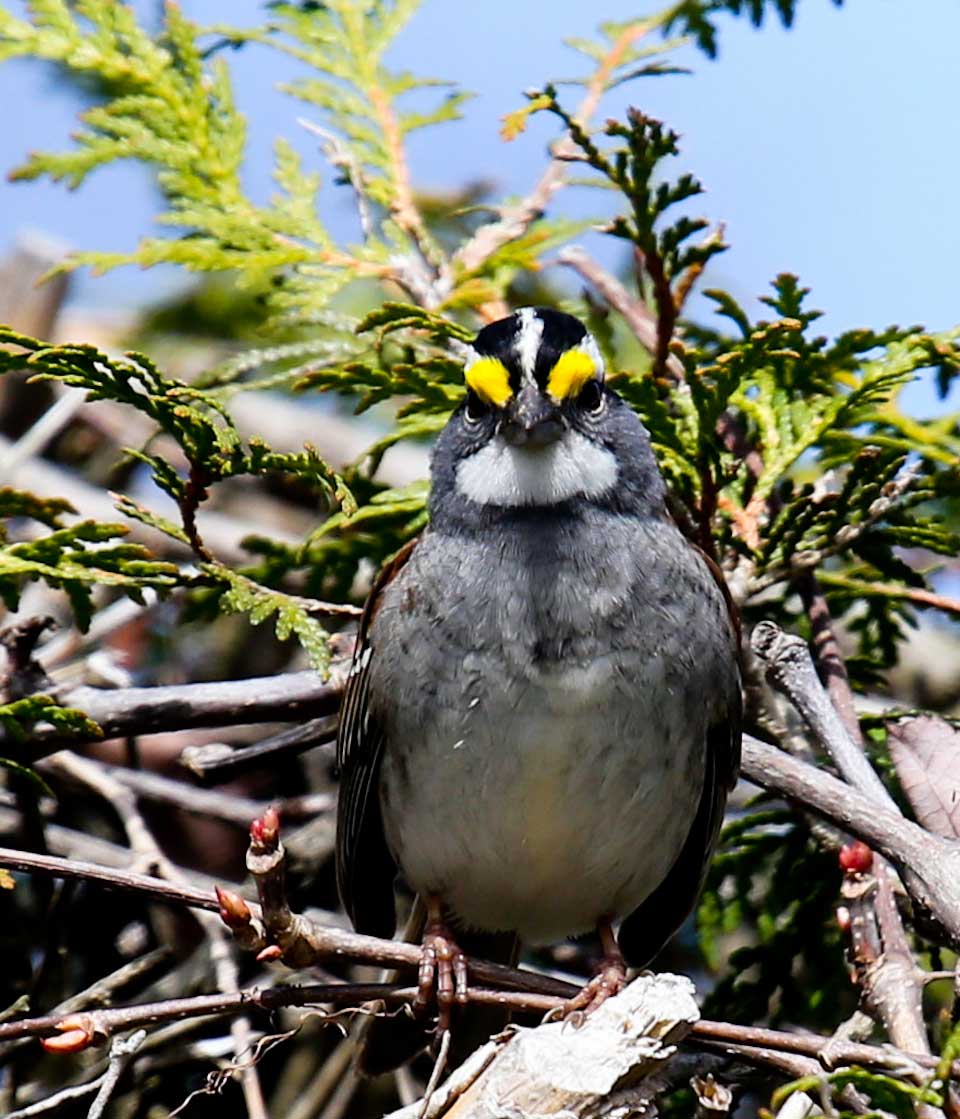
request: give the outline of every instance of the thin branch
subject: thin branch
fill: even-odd
[[[919,904],[937,920],[950,944],[960,945],[960,844],[940,838],[841,781],[826,771],[800,761],[769,745],[749,736],[744,736],[742,772],[747,779],[797,802],[804,809],[819,815],[883,853],[900,871],[911,894]]]
[[[817,577],[812,571],[798,579],[798,587],[805,610],[811,622],[813,647],[816,655],[816,663],[829,696],[851,741],[862,746],[859,722],[843,656],[835,635],[832,618]]]
[[[326,681],[316,672],[308,671],[254,679],[126,689],[103,689],[86,686],[75,688],[57,697],[62,704],[81,709],[102,728],[105,737],[125,737],[202,727],[216,727],[274,722],[297,722],[336,714],[348,666],[345,661],[334,661]],[[77,738],[67,738],[52,725],[39,724],[32,731],[28,740],[34,758],[62,747],[77,745]],[[12,741],[7,731],[0,731],[0,748],[12,746]]]
[[[85,1015],[87,1029],[94,1038],[105,1038],[124,1030],[189,1019],[222,1017],[257,1009],[269,1012],[291,1007],[344,1007],[348,1013],[372,1013],[361,1005],[382,1003],[394,1007],[413,1002],[418,988],[384,984],[334,983],[243,988],[235,992],[184,997],[135,1006],[98,1010]],[[693,1025],[690,1038],[765,1064],[763,1050],[806,1057],[822,1063],[822,1052],[829,1039],[810,1033],[795,1033],[703,1019]],[[938,1059],[928,1055],[907,1053],[892,1047],[847,1042],[830,1050],[833,1063],[856,1064],[875,1069],[912,1069],[918,1078],[938,1066]],[[469,1002],[543,1014],[562,1007],[565,996],[470,987]],[[0,1041],[24,1037],[54,1037],[64,1029],[63,1016],[49,1015],[0,1024]],[[960,1075],[960,1061],[954,1063],[952,1075]],[[569,993],[577,988],[562,983]],[[533,973],[519,973],[530,978]]]
[[[140,874],[103,867],[88,863],[0,848],[0,866],[15,871],[44,874],[67,879],[79,879],[145,895],[153,899],[219,913],[220,903],[214,894]],[[418,946],[381,939],[309,922],[311,942],[318,957],[389,967],[403,967],[415,970],[419,967],[421,954]],[[516,969],[482,960],[467,960],[471,975],[481,982],[507,990],[524,991],[567,998],[577,990],[574,986],[561,980],[522,969]],[[255,919],[261,919],[260,905],[248,901],[248,906]],[[0,1038],[5,1037],[0,1026]]]
[[[247,747],[229,748],[220,743],[186,747],[180,755],[180,763],[203,780],[214,783],[222,783],[238,775],[268,764],[275,765],[287,757],[297,755],[312,747],[332,743],[337,727],[337,715],[332,715],[309,721],[302,725],[286,729]]]
[[[102,1077],[97,1095],[89,1109],[87,1119],[101,1119],[110,1097],[125,1070],[146,1038],[146,1031],[138,1030],[128,1037],[115,1039],[111,1044],[108,1068]]]
[[[851,737],[835,706],[831,703],[817,676],[806,642],[798,636],[785,633],[774,623],[765,620],[756,626],[751,637],[751,648],[765,666],[767,679],[791,701],[845,778],[853,785],[885,807],[899,813],[899,808],[862,751]]]
[[[136,794],[114,777],[108,768],[68,751],[62,751],[47,760],[48,767],[58,769],[87,785],[110,803],[118,814],[138,863],[177,885],[186,885],[186,879],[162,850],[139,810]],[[239,972],[227,932],[220,920],[212,914],[202,910],[195,915],[209,939],[211,963],[218,988],[225,992],[236,992],[239,987]],[[248,1063],[240,1068],[240,1076],[249,1119],[268,1119],[256,1064]],[[230,1030],[234,1043],[234,1054],[237,1059],[251,1047],[251,1032],[249,1019],[241,1014],[231,1023]],[[113,1087],[105,1080],[106,1096],[102,1087],[90,1115],[99,1115]],[[100,1110],[95,1109],[102,1099]]]
[[[63,1107],[82,1099],[98,1091],[102,1083],[102,1075],[91,1081],[69,1086],[52,1095],[21,1108],[6,1113],[5,1119],[38,1119],[38,1117],[61,1111]]]
[[[559,262],[572,268],[593,286],[608,304],[620,313],[642,346],[652,357],[656,357],[659,349],[657,318],[642,300],[628,292],[618,279],[593,260],[585,250],[578,246],[571,246],[559,251],[557,258]],[[667,354],[665,367],[675,382],[682,383],[686,377],[682,362],[673,354]]]
[[[936,609],[955,616],[960,616],[960,600],[924,588],[904,586],[876,581],[865,581],[852,579],[838,572],[819,572],[820,581],[827,585],[852,590],[863,597],[892,598],[911,602],[921,607]]]
[[[308,119],[299,117],[297,123],[320,140],[324,157],[335,167],[339,167],[353,188],[362,234],[365,241],[370,241],[374,236],[374,222],[368,195],[368,186],[364,172],[352,149],[335,133],[328,130]]]
[[[930,1053],[930,1044],[923,1017],[923,978],[910,947],[894,895],[895,876],[889,864],[880,855],[872,858],[872,874],[846,869],[843,894],[851,897],[850,939],[865,1006],[881,1020],[894,1044],[910,1051]],[[864,761],[870,774],[875,773],[866,760],[853,695],[835,634],[829,608],[815,575],[811,571],[799,580],[800,595],[811,622],[818,665],[826,680],[826,695],[840,719],[847,740]],[[864,775],[854,782],[868,796],[875,786],[871,777]],[[807,674],[807,685],[814,685]]]
[[[64,867],[79,863],[107,871],[114,869],[127,873],[131,859],[130,849],[93,835],[59,825],[46,823],[44,828],[50,851],[61,857]],[[181,877],[204,897],[214,897],[217,880],[197,870],[178,867]],[[19,814],[7,808],[0,808],[0,836],[16,833],[15,823]],[[230,887],[243,893],[244,887],[234,884]],[[171,898],[175,904],[183,899]],[[146,877],[145,882],[157,881]],[[17,851],[21,856],[26,852]]]
[[[86,401],[86,393],[80,389],[71,388],[66,390],[52,406],[42,413],[33,425],[13,444],[8,445],[0,454],[0,478],[8,478],[12,472],[36,455],[42,453],[47,444],[58,435],[63,428],[67,426]]]
[[[88,758],[90,764],[143,799],[174,806],[182,810],[230,822],[246,829],[252,819],[262,814],[271,802],[257,801],[235,793],[201,788],[189,783],[144,770],[135,770],[116,765],[110,765]],[[311,814],[329,812],[336,806],[335,794],[316,794],[307,798],[298,798]],[[41,774],[49,767],[49,759],[36,765]],[[281,810],[283,817],[290,816],[289,812]]]
[[[527,228],[544,213],[552,197],[564,184],[570,157],[575,154],[575,147],[568,134],[554,146],[554,157],[529,195],[519,203],[501,208],[499,219],[481,227],[466,244],[459,249],[453,258],[454,268],[468,273],[476,271],[503,246],[523,235]],[[575,120],[584,128],[596,110],[612,74],[627,51],[649,31],[650,23],[638,19],[624,28],[589,80],[586,94],[575,114]]]

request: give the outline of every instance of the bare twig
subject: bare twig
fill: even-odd
[[[532,223],[542,215],[554,194],[564,185],[569,159],[575,152],[575,146],[567,134],[555,145],[553,158],[530,194],[520,202],[502,209],[498,220],[481,227],[466,244],[461,247],[454,256],[454,267],[467,272],[475,271],[504,245],[521,236]],[[638,20],[626,25],[587,83],[587,91],[575,115],[576,122],[585,127],[596,110],[610,78],[626,52],[647,33],[651,26],[649,22]]]
[[[102,1082],[102,1078],[98,1077],[91,1081],[66,1087],[53,1095],[37,1101],[22,1108],[6,1112],[5,1119],[33,1119],[60,1111],[65,1106],[82,1099],[98,1091]]]
[[[835,706],[831,703],[818,678],[806,642],[801,638],[784,632],[772,622],[764,621],[756,626],[751,637],[751,648],[766,667],[767,679],[789,698],[845,778],[853,785],[887,808],[899,812],[897,806],[862,751],[851,737]]]
[[[141,1029],[136,1031],[128,1037],[115,1039],[111,1044],[108,1068],[102,1077],[97,1095],[89,1109],[87,1119],[100,1119],[113,1092],[122,1074],[146,1038],[146,1031]]]
[[[113,869],[125,873],[131,862],[131,853],[129,848],[74,829],[55,824],[46,823],[44,829],[50,852],[62,858],[57,865],[69,867],[78,863],[109,874]],[[217,879],[196,870],[178,867],[182,879],[190,884],[200,898],[214,898]],[[3,807],[0,811],[0,835],[15,833],[14,822],[17,813]],[[154,882],[159,881],[145,876],[134,876],[137,881]],[[164,900],[184,904],[184,899],[172,897]],[[118,883],[105,883],[118,889]],[[26,852],[16,851],[22,857]],[[40,871],[55,874],[57,871]],[[242,891],[242,887],[234,886],[238,890]]]
[[[12,870],[96,882],[109,887],[140,893],[158,900],[214,912],[219,912],[220,903],[214,894],[148,876],[77,861],[0,848],[0,866]],[[310,922],[309,935],[316,957],[416,970],[419,966],[421,953],[418,946],[380,939]],[[533,992],[539,995],[554,995],[566,998],[577,990],[571,984],[524,969],[515,969],[481,960],[467,960],[472,974],[480,982],[508,990]],[[250,901],[249,908],[255,918],[260,919],[260,906]],[[551,1009],[538,1004],[534,1009]],[[0,1038],[5,1036],[0,1025]]]
[[[268,1012],[287,1007],[345,1006],[349,1013],[367,1013],[359,1009],[360,1004],[379,1001],[391,1007],[414,1001],[418,988],[383,984],[335,983],[261,988],[245,988],[238,991],[165,1000],[147,1004],[93,1011],[84,1016],[92,1039],[103,1039],[123,1030],[190,1019],[229,1016],[258,1008]],[[811,1033],[796,1033],[701,1019],[691,1030],[691,1038],[766,1066],[765,1049],[774,1052],[778,1061],[783,1054],[809,1058],[818,1062],[827,1039]],[[938,1059],[922,1054],[910,1054],[891,1047],[847,1042],[830,1051],[833,1063],[856,1064],[869,1068],[911,1070],[917,1079],[924,1079],[926,1071],[937,1067]],[[524,990],[509,991],[470,987],[469,1002],[543,1013],[560,1008],[575,987],[552,980],[553,985],[566,989],[566,995],[539,994]],[[24,1037],[54,1037],[63,1030],[64,1018],[56,1014],[0,1024],[0,1041]],[[537,979],[533,972],[515,972],[521,979]],[[956,1062],[952,1074],[960,1074],[960,1062]],[[387,949],[392,942],[379,942]]]
[[[111,804],[119,816],[138,863],[177,885],[184,886],[187,882],[175,865],[166,857],[139,811],[135,793],[124,785],[105,767],[65,750],[47,760],[48,767],[58,769],[89,786]],[[239,971],[229,945],[229,939],[222,923],[211,913],[201,910],[196,915],[208,938],[215,979],[221,992],[236,992],[239,987]],[[254,1062],[240,1066],[240,1076],[249,1119],[267,1119],[259,1076]],[[240,1014],[230,1025],[237,1060],[251,1047],[251,1033],[249,1018]],[[98,1101],[103,1097],[103,1106],[110,1093],[111,1087],[104,1097],[102,1088]]]
[[[353,188],[362,233],[365,240],[369,241],[375,233],[365,174],[353,151],[340,136],[308,119],[299,117],[297,123],[320,140],[324,157],[335,167],[339,167]]]
[[[348,1036],[340,1040],[309,1081],[297,1095],[295,1100],[285,1113],[287,1119],[313,1119],[332,1096],[337,1086],[348,1072],[354,1053],[355,1043],[352,1037]]]
[[[161,964],[170,961],[171,953],[167,948],[159,948],[131,961],[109,975],[98,980],[89,987],[58,1004],[53,1013],[65,1016],[94,1007],[109,1005],[120,990],[154,970]],[[0,1046],[0,1062],[6,1061],[12,1051],[27,1043],[28,1039],[24,1038],[19,1041],[6,1042]]]
[[[252,819],[262,814],[270,802],[257,801],[234,793],[200,788],[183,780],[177,780],[144,770],[135,770],[86,759],[93,766],[143,799],[168,804],[186,811],[230,822],[246,829]],[[313,813],[329,811],[335,807],[336,799],[334,794],[316,794],[308,798],[301,798],[303,805]],[[41,773],[50,768],[49,759],[38,763],[37,768]]]
[[[823,770],[802,762],[767,744],[745,735],[742,772],[749,780],[781,794],[854,835],[884,854],[904,876],[905,882],[916,902],[936,919],[950,944],[960,944],[960,844],[941,839]]]
[[[37,649],[36,659],[49,672],[75,655],[98,647],[104,639],[135,620],[155,607],[160,601],[156,591],[151,588],[143,588],[140,592],[141,602],[126,598],[117,599],[95,614],[86,633],[81,634],[77,629],[71,628],[50,638]]]
[[[657,318],[642,300],[628,292],[618,279],[600,266],[580,246],[570,246],[560,251],[557,258],[560,263],[570,266],[589,282],[612,308],[620,313],[644,349],[652,356],[656,356],[659,348]],[[676,382],[683,382],[685,374],[682,362],[673,354],[668,354],[665,361],[665,368]]]
[[[242,680],[129,689],[75,688],[57,697],[64,705],[80,708],[100,725],[106,737],[134,736],[199,727],[213,727],[274,722],[296,722],[335,714],[348,667],[346,662],[334,661],[327,681],[313,671]],[[76,743],[51,726],[41,724],[34,728],[29,739],[34,757]],[[7,732],[0,730],[0,748],[11,744]]]
[[[301,726],[289,728],[249,746],[230,749],[221,744],[187,747],[179,757],[183,765],[205,781],[220,783],[268,763],[274,765],[284,758],[301,753],[314,746],[332,743],[337,728],[337,715],[332,715],[308,721]]]
[[[836,638],[831,615],[817,578],[812,571],[798,579],[798,587],[805,610],[811,622],[813,643],[818,668],[829,696],[851,741],[862,746],[859,723],[843,657]]]
[[[13,444],[7,446],[0,454],[0,478],[6,479],[19,467],[36,455],[42,452],[46,445],[68,424],[85,402],[86,394],[80,389],[67,389],[52,406],[46,410],[29,429]]]
[[[896,903],[892,868],[878,855],[866,876],[851,866],[845,876],[844,891],[854,891],[851,903],[851,940],[865,1005],[881,1020],[894,1044],[911,1052],[931,1052],[923,1015],[923,976],[915,962]],[[851,747],[865,763],[853,769],[848,762],[846,776],[869,796],[875,789],[874,772],[865,755],[852,691],[833,629],[829,608],[815,575],[811,572],[800,579],[801,596],[813,627],[813,638],[821,673],[826,677],[826,694],[829,704],[838,714],[845,741],[840,742],[836,725],[828,749],[840,749],[845,760]],[[803,670],[789,674],[796,688],[804,677],[807,687],[816,689],[819,683]],[[790,654],[791,662],[803,663],[802,653]]]

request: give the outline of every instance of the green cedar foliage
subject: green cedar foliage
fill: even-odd
[[[669,13],[666,27],[690,36],[709,57],[716,57],[718,50],[718,35],[717,16],[725,14],[737,16],[747,16],[754,27],[761,27],[767,14],[774,13],[785,27],[792,27],[798,5],[797,0],[681,0]],[[832,0],[837,7],[841,6],[844,0]]]
[[[5,331],[0,371],[23,368],[134,408],[179,445],[187,470],[142,447],[135,452],[179,509],[180,524],[161,519],[121,495],[119,512],[149,523],[193,551],[199,568],[176,568],[118,541],[118,525],[65,524],[66,505],[6,492],[2,516],[34,519],[47,533],[0,547],[0,593],[12,607],[25,580],[42,578],[68,592],[81,627],[90,620],[92,586],[202,588],[217,608],[273,621],[280,636],[297,635],[319,668],[328,661],[318,599],[346,599],[365,560],[380,563],[425,525],[426,484],[386,491],[375,472],[389,445],[434,435],[463,395],[458,350],[482,322],[508,311],[547,257],[584,227],[549,213],[557,188],[601,187],[607,232],[631,250],[636,283],[624,296],[648,329],[644,344],[597,300],[554,300],[590,322],[609,361],[611,381],[645,420],[682,526],[721,563],[748,623],[765,616],[803,630],[795,591],[812,572],[857,645],[848,666],[854,687],[864,687],[893,665],[917,609],[937,605],[933,575],[905,560],[904,548],[955,556],[960,540],[945,514],[958,489],[958,416],[918,418],[902,409],[901,390],[926,369],[945,394],[960,367],[957,330],[932,335],[918,327],[851,330],[832,340],[818,334],[808,290],[790,273],[775,277],[761,317],[752,318],[727,291],[710,291],[721,326],[692,322],[683,315],[688,292],[725,244],[691,208],[702,188],[693,175],[675,172],[678,136],[637,109],[596,129],[592,121],[604,93],[626,82],[671,71],[676,32],[713,54],[719,14],[745,15],[757,25],[771,8],[788,26],[796,11],[794,1],[687,0],[651,17],[603,26],[597,40],[570,43],[588,62],[577,105],[546,83],[504,121],[504,137],[518,141],[531,114],[547,114],[558,124],[554,157],[528,198],[501,203],[489,219],[428,217],[411,184],[404,141],[415,130],[455,120],[464,96],[443,83],[394,72],[385,62],[389,46],[414,11],[413,0],[343,0],[272,4],[263,27],[199,29],[168,3],[157,35],[147,34],[127,6],[104,0],[31,0],[26,21],[0,10],[0,57],[38,58],[99,82],[102,93],[65,153],[33,153],[16,176],[61,179],[73,187],[120,158],[151,167],[164,196],[166,236],[150,236],[125,253],[80,252],[63,266],[174,263],[241,284],[262,296],[259,348],[226,359],[189,386],[165,376],[144,355],[108,356],[84,345],[52,346]],[[834,1026],[839,947],[829,913],[837,886],[803,819],[773,810],[737,821],[713,870],[702,913],[705,948],[716,955],[717,938],[737,926],[751,933],[713,995],[718,1010]],[[357,243],[338,243],[318,209],[319,176],[281,139],[275,149],[277,195],[264,204],[248,198],[240,175],[247,131],[232,96],[224,46],[282,51],[300,67],[285,89],[320,119],[310,126],[336,176],[354,195],[363,236]],[[389,430],[341,479],[310,447],[290,455],[241,439],[228,414],[233,391],[279,387],[346,395],[360,412],[376,406]],[[209,552],[197,527],[196,510],[219,480],[274,472],[292,475],[315,487],[329,513],[297,548],[261,536],[247,541],[250,563],[235,571]],[[876,1079],[859,1087],[897,1115],[902,1099]]]

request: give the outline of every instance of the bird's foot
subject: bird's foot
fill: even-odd
[[[437,1033],[441,1034],[449,1028],[454,1005],[468,1003],[468,983],[467,960],[444,922],[440,903],[434,899],[428,899],[428,918],[422,942],[418,979],[418,991],[413,1004],[414,1013],[424,1014],[432,1001],[436,1000],[438,1010]]]
[[[599,921],[597,927],[604,953],[603,958],[593,977],[584,986],[577,995],[568,1000],[562,1007],[559,1016],[578,1025],[590,1014],[600,1007],[607,999],[619,993],[627,983],[627,965],[615,937],[610,920],[605,918]]]
[[[620,954],[614,957],[606,956],[597,971],[578,993],[564,1003],[559,1016],[578,1025],[589,1015],[599,1008],[607,999],[619,993],[625,987],[627,980],[626,964]]]

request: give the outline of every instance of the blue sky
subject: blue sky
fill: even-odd
[[[960,40],[960,5],[954,0],[850,0],[839,10],[828,0],[801,0],[797,26],[786,33],[775,20],[758,33],[742,20],[724,19],[717,62],[691,51],[681,58],[695,74],[637,81],[611,98],[604,115],[620,112],[631,101],[680,131],[684,149],[676,170],[694,170],[708,190],[695,207],[711,219],[724,221],[733,249],[715,263],[709,280],[750,301],[779,270],[795,271],[813,291],[813,303],[828,310],[823,327],[830,333],[852,326],[920,322],[939,330],[960,321],[955,260],[960,256],[960,222],[955,201],[960,165],[957,116],[956,45]],[[529,0],[466,5],[453,0],[427,0],[393,51],[395,65],[429,75],[453,78],[479,95],[465,107],[466,121],[421,133],[410,148],[417,185],[436,190],[472,178],[493,178],[505,192],[526,192],[543,166],[545,143],[555,132],[546,120],[509,146],[498,138],[499,117],[523,103],[522,91],[545,80],[583,73],[580,58],[561,42],[567,36],[591,36],[598,19],[624,19],[644,12],[644,0]],[[140,168],[119,167],[103,172],[75,193],[50,184],[0,184],[0,253],[25,229],[39,230],[77,248],[124,249],[147,230],[158,201]],[[0,166],[6,172],[31,148],[56,148],[66,143],[78,106],[44,68],[17,61],[0,67],[0,102],[7,108],[0,138]],[[240,105],[250,117],[251,143],[247,177],[254,196],[268,194],[271,138],[282,132],[311,154],[312,144],[295,122],[305,107],[273,91],[273,84],[288,73],[284,60],[255,46],[230,55]],[[73,299],[85,304],[129,306],[157,295],[184,279],[172,271],[145,273],[127,269],[102,279],[80,278]],[[202,22],[254,23],[262,8],[251,0],[181,0],[184,13]],[[353,233],[352,207],[346,191],[328,196],[326,217],[334,228]],[[599,203],[595,196],[568,197],[568,213],[587,214]],[[153,0],[134,5],[149,15]]]

